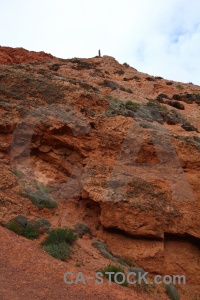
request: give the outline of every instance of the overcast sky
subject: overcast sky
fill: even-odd
[[[114,57],[121,63],[126,62],[138,70],[152,75],[161,76],[165,78],[185,82],[192,82],[200,85],[200,0],[100,0],[0,0],[0,46],[22,47],[30,50],[47,52],[61,58],[84,57],[91,57],[96,56],[100,48],[103,55],[110,55]]]

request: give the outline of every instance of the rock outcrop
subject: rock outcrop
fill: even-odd
[[[19,48],[0,47],[0,110],[1,114],[0,127],[0,167],[2,175],[0,201],[1,208],[0,222],[3,226],[12,218],[20,214],[43,215],[55,226],[64,226],[83,221],[90,227],[93,235],[104,240],[115,255],[127,257],[151,272],[174,273],[182,270],[192,284],[199,280],[198,267],[192,272],[189,261],[184,261],[184,250],[180,255],[179,264],[185,263],[181,270],[172,253],[176,245],[185,248],[187,258],[190,245],[193,252],[193,259],[198,265],[197,242],[200,237],[199,233],[200,187],[199,181],[200,171],[200,111],[199,107],[200,87],[190,84],[180,84],[160,78],[141,73],[125,64],[121,65],[114,58],[107,56],[84,59],[59,59],[43,52],[37,53]],[[23,198],[24,194],[37,195],[38,185],[42,186],[45,191],[58,206],[55,210],[55,215],[51,215],[47,209],[41,210],[34,206],[28,198]],[[137,251],[141,247],[144,252]],[[65,212],[67,217],[62,217]]]

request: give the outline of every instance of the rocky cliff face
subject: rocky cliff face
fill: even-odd
[[[183,274],[187,276],[188,285],[183,287],[183,299],[190,299],[197,288],[199,277],[199,260],[198,256],[200,195],[200,87],[190,83],[186,84],[171,81],[141,73],[126,64],[121,65],[112,57],[106,56],[87,59],[58,59],[42,52],[34,53],[20,48],[15,49],[0,47],[0,151],[2,179],[0,185],[0,222],[4,227],[10,219],[22,214],[30,217],[40,215],[48,219],[55,227],[74,226],[79,222],[84,222],[89,226],[92,234],[87,242],[88,250],[93,256],[96,250],[91,245],[94,240],[101,240],[107,244],[113,256],[125,258],[153,273],[166,274]],[[42,189],[44,199],[58,203],[57,208],[44,208],[40,193]],[[88,264],[92,270],[98,263],[91,263],[94,258],[88,257]],[[35,205],[30,202],[30,195],[35,197]],[[85,254],[84,245],[80,245],[83,258]],[[84,264],[80,254],[79,259]],[[108,260],[104,259],[103,264]]]

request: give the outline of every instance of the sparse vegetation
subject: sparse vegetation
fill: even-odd
[[[128,108],[134,111],[137,111],[138,107],[139,109],[140,104],[131,100],[127,100],[125,103],[126,108]]]
[[[51,199],[51,197],[47,194],[43,188],[40,188],[38,186],[36,191],[32,191],[31,189],[26,189],[26,192],[20,192],[22,196],[30,199],[34,205],[36,205],[39,209],[48,208],[55,208],[57,207],[57,203]]]
[[[53,71],[58,71],[61,65],[59,64],[54,64],[50,66],[49,69]]]
[[[134,102],[131,100],[127,100],[125,103],[126,106],[131,105],[135,105],[133,106],[138,105],[140,105],[138,103]]]
[[[21,179],[23,177],[23,173],[19,170],[17,168],[14,168],[13,167],[12,172],[17,178]]]
[[[72,244],[77,238],[77,237],[73,230],[69,228],[59,228],[55,229],[52,229],[52,230],[47,237],[42,243],[42,245],[47,245],[45,246],[52,244],[58,244],[64,242],[69,243],[67,244]]]
[[[51,223],[47,220],[41,217],[36,218],[31,220],[28,220],[25,216],[21,215],[18,216],[14,218],[15,219],[10,220],[6,226],[6,228],[14,232],[19,235],[23,236],[29,239],[34,239],[39,237],[40,233],[43,233],[44,231],[48,231],[51,225]]]
[[[169,105],[178,109],[183,110],[185,109],[184,105],[178,101],[166,100],[165,103]]]
[[[155,101],[149,100],[146,105],[149,106],[155,106],[156,105]]]
[[[161,105],[159,106],[161,111],[166,112],[168,111],[167,107],[165,105]]]
[[[189,131],[194,131],[198,132],[197,128],[192,125],[189,121],[185,121],[181,126],[184,130]]]
[[[50,244],[46,246],[45,247],[45,251],[53,257],[59,260],[64,261],[67,257],[68,259],[73,251],[67,243],[63,242],[62,243],[56,244]]]
[[[116,90],[116,89],[120,88],[120,85],[117,83],[113,81],[109,80],[104,80],[102,84],[101,82],[99,85],[103,85],[104,87],[108,87],[112,89],[112,90]]]
[[[29,239],[34,239],[38,238],[40,234],[38,229],[34,227],[36,226],[29,224],[23,228],[22,235]]]
[[[104,257],[113,261],[117,261],[116,260],[110,252],[108,248],[104,243],[100,241],[95,241],[97,242],[93,242],[92,245],[94,247],[98,249],[102,255]]]
[[[176,87],[178,88],[176,89],[183,90],[184,88],[182,84],[178,84]]]
[[[125,275],[125,273],[123,268],[122,267],[110,264],[109,265],[105,267],[106,268],[100,270],[104,276],[104,277],[109,278],[108,274],[105,273],[110,272],[114,272],[114,274],[111,274],[111,280],[114,282],[116,282],[116,280],[119,282],[123,282],[118,284],[121,285],[125,287],[129,286],[128,285],[127,281],[125,279],[124,281]],[[124,275],[124,276],[121,274],[119,274],[116,276],[115,277],[116,273],[123,273]]]
[[[166,284],[165,287],[166,292],[169,298],[169,299],[174,300],[179,300],[180,298],[180,297],[177,290],[174,285],[170,284]]]
[[[125,72],[121,69],[119,70],[118,70],[115,72],[113,73],[116,74],[123,75]]]
[[[144,78],[148,81],[155,81],[155,79],[154,78],[149,76],[149,77]]]
[[[196,136],[194,136],[194,140],[198,143],[200,143],[200,137]]]
[[[40,245],[44,246],[45,251],[55,258],[60,260],[64,260],[69,257],[72,252],[72,250],[70,246],[77,238],[76,234],[74,233],[72,229],[68,228],[58,228],[52,230],[47,237]]]
[[[132,94],[134,92],[129,88],[125,90],[127,92]]]

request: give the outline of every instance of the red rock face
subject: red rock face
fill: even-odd
[[[200,160],[200,86],[170,82],[159,77],[149,76],[125,65],[121,65],[113,58],[108,56],[85,59],[58,59],[42,52],[36,53],[21,49],[1,47],[0,52],[0,114],[0,166],[2,177],[0,185],[0,223],[4,226],[14,217],[21,214],[30,218],[39,215],[49,220],[53,227],[73,227],[78,223],[86,223],[90,228],[91,234],[76,242],[70,266],[75,268],[75,261],[80,263],[86,273],[93,272],[110,263],[109,259],[102,256],[91,244],[100,239],[106,243],[113,259],[120,258],[129,265],[134,264],[152,273],[173,275],[181,273],[187,276],[188,284],[179,289],[182,299],[195,298],[198,291],[199,272],[198,247],[199,234]],[[41,200],[41,191],[59,204],[57,208],[44,208],[35,206],[30,200],[30,195],[37,195],[37,201]],[[156,299],[167,299],[162,285],[157,295],[156,290],[150,292]],[[120,286],[117,300],[126,298]],[[148,299],[147,295],[141,291],[142,299]],[[135,296],[135,288],[130,295]]]
[[[0,64],[17,64],[29,62],[43,62],[51,60],[54,57],[50,54],[46,54],[45,52],[39,52],[29,51],[25,49],[21,48],[17,48],[5,47],[0,46]]]

